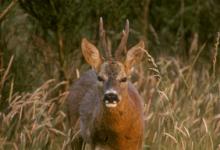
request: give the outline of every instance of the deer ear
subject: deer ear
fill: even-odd
[[[131,69],[134,65],[139,63],[143,57],[144,53],[144,50],[143,50],[145,46],[144,41],[141,40],[139,43],[134,46],[128,51],[124,65],[125,65],[126,71],[129,74],[131,71]]]
[[[95,46],[86,39],[84,39],[86,38],[82,39],[81,46],[83,55],[87,63],[93,67],[91,68],[95,68],[93,69],[98,70],[100,66],[102,63],[102,59],[98,50]]]

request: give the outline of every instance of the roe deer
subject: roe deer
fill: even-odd
[[[82,39],[81,47],[83,55],[88,64],[93,68],[82,75],[73,85],[70,89],[70,92],[67,100],[68,114],[70,121],[70,125],[76,130],[80,130],[78,135],[74,134],[73,149],[80,150],[82,149],[83,142],[88,143],[91,147],[92,150],[140,150],[142,147],[144,130],[143,107],[143,102],[141,97],[137,90],[131,82],[127,80],[131,72],[131,68],[136,64],[140,62],[144,53],[143,51],[144,43],[142,40],[128,51],[124,62],[119,61],[120,56],[126,46],[129,30],[129,23],[127,19],[125,29],[122,33],[122,39],[115,53],[115,57],[113,58],[105,36],[105,31],[104,31],[102,18],[100,18],[100,32],[101,44],[105,51],[105,60],[100,54],[97,48],[86,39]]]

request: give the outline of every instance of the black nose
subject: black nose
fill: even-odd
[[[108,93],[104,95],[104,100],[108,100],[110,103],[114,101],[119,101],[118,96],[117,94],[113,93]]]

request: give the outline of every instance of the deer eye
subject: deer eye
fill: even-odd
[[[104,80],[105,79],[100,76],[97,76],[98,81],[103,82]]]
[[[120,79],[120,82],[126,82],[127,81],[127,77],[123,77],[125,78]]]

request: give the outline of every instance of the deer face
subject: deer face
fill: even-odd
[[[104,62],[100,67],[100,69],[97,73],[97,77],[100,87],[102,90],[104,95],[103,98],[104,102],[106,107],[116,107],[119,102],[121,101],[123,94],[127,87],[127,73],[126,73],[124,65],[120,62],[116,61],[106,61],[108,62]]]
[[[128,94],[127,87],[127,78],[128,78],[131,71],[131,68],[142,59],[143,51],[144,47],[144,43],[145,42],[141,41],[136,45],[129,50],[126,56],[125,62],[119,61],[121,51],[125,48],[128,37],[129,29],[129,24],[128,20],[127,20],[125,28],[122,33],[123,36],[119,45],[115,52],[115,59],[112,58],[112,55],[105,38],[105,31],[103,27],[103,22],[101,17],[100,19],[100,26],[99,28],[100,32],[101,42],[106,54],[106,60],[103,59],[98,50],[94,45],[87,40],[83,39],[81,44],[82,50],[83,55],[88,64],[89,64],[95,69],[97,76],[97,82],[99,82],[103,97],[103,101],[106,107],[116,107],[123,99]]]
[[[97,81],[100,86],[100,87],[103,97],[102,97],[104,105],[107,107],[111,107],[111,108],[115,107],[122,101],[123,97],[127,95],[127,80],[130,74],[132,66],[141,61],[141,59],[143,54],[144,42],[142,41],[140,42],[129,50],[126,56],[126,58],[124,62],[114,60],[110,60],[104,61],[103,57],[100,54],[97,48],[91,43],[87,40],[83,39],[81,44],[83,55],[88,64],[89,64],[93,67],[96,72],[97,76]]]

